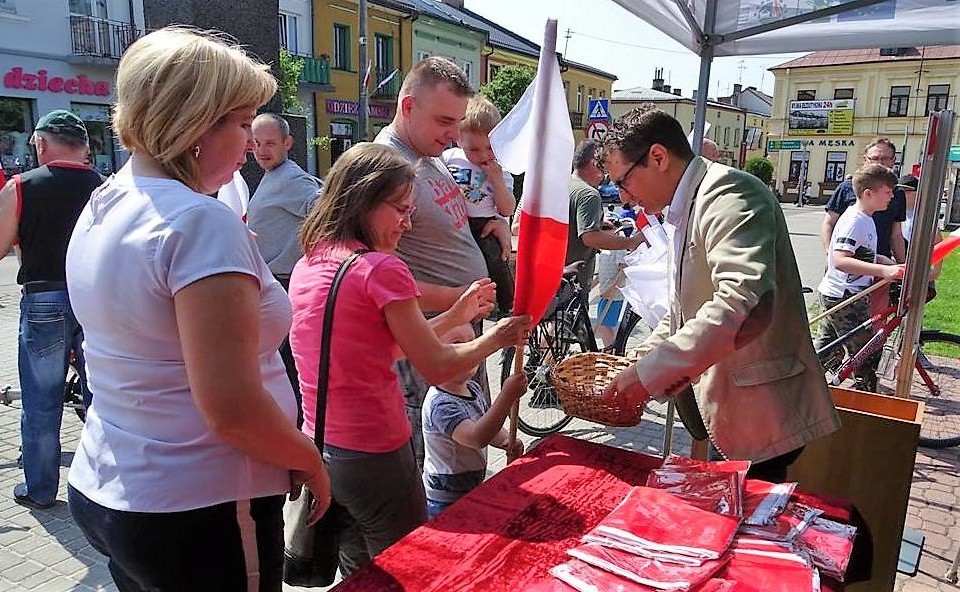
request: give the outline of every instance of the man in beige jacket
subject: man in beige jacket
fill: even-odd
[[[680,122],[648,103],[622,117],[604,139],[600,162],[620,189],[623,200],[640,204],[651,214],[668,208],[665,223],[674,236],[670,258],[670,309],[665,318],[639,349],[640,360],[617,376],[603,396],[642,404],[649,398],[675,397],[682,421],[696,438],[709,437],[717,451],[727,458],[754,460],[751,476],[781,482],[805,444],[836,430],[840,424],[811,341],[796,262],[783,214],[768,188],[749,174],[693,155]]]

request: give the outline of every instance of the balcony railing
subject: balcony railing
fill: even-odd
[[[330,60],[328,56],[315,57],[307,55],[299,55],[295,56],[302,61],[304,65],[300,75],[299,81],[303,83],[308,83],[322,85],[331,85],[330,64]]]
[[[108,20],[89,16],[70,15],[70,26],[73,55],[119,60],[126,49],[141,35],[140,31],[129,23]]]
[[[583,113],[581,112],[570,111],[569,113],[571,125],[573,129],[583,129]]]
[[[378,69],[376,72],[376,84],[373,88],[379,87],[372,93],[372,98],[381,99],[396,98],[399,93],[403,78],[402,72],[398,71],[387,83],[380,86],[383,82],[394,73],[394,69]]]

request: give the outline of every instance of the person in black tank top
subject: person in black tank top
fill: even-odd
[[[13,244],[19,244],[21,260],[17,281],[22,287],[19,341],[19,375],[22,393],[21,435],[25,482],[15,486],[13,495],[17,503],[35,509],[45,509],[55,505],[59,482],[60,442],[63,391],[71,352],[75,353],[85,405],[89,405],[91,396],[87,388],[81,347],[83,335],[71,309],[66,287],[65,259],[68,244],[76,222],[91,194],[104,179],[87,164],[89,154],[87,133],[83,123],[75,114],[58,109],[41,118],[31,139],[37,150],[40,167],[12,177],[0,191],[0,256],[5,255]]]

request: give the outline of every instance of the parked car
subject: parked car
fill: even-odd
[[[619,190],[612,181],[607,180],[602,184],[598,188],[603,205],[616,204],[621,204]]]

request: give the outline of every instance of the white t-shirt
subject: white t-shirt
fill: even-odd
[[[487,218],[499,216],[495,202],[492,185],[484,171],[469,161],[461,148],[450,148],[443,153],[441,158],[462,191],[466,204],[467,217]],[[513,176],[503,170],[503,180],[508,192],[513,193]]]
[[[266,267],[247,228],[229,207],[210,197],[195,193],[177,181],[133,176],[122,170],[94,192],[79,219],[67,250],[66,273],[72,307],[85,332],[84,350],[89,385],[94,397],[69,474],[69,483],[97,504],[117,510],[147,512],[184,511],[230,501],[280,494],[290,489],[288,470],[250,458],[221,440],[208,428],[190,392],[172,296],[193,282],[219,273],[238,272],[256,277],[260,285],[259,362],[263,385],[293,424],[296,416],[295,398],[277,349],[290,328],[291,308],[285,292]]]
[[[872,218],[855,206],[848,208],[839,218],[832,233],[830,245],[831,252],[839,250],[851,253],[856,259],[871,263],[876,263],[877,235],[876,226]],[[828,253],[827,261],[828,268],[818,288],[820,293],[833,298],[842,298],[846,292],[857,293],[870,286],[873,281],[873,276],[867,275],[849,274],[835,268],[832,256]]]

